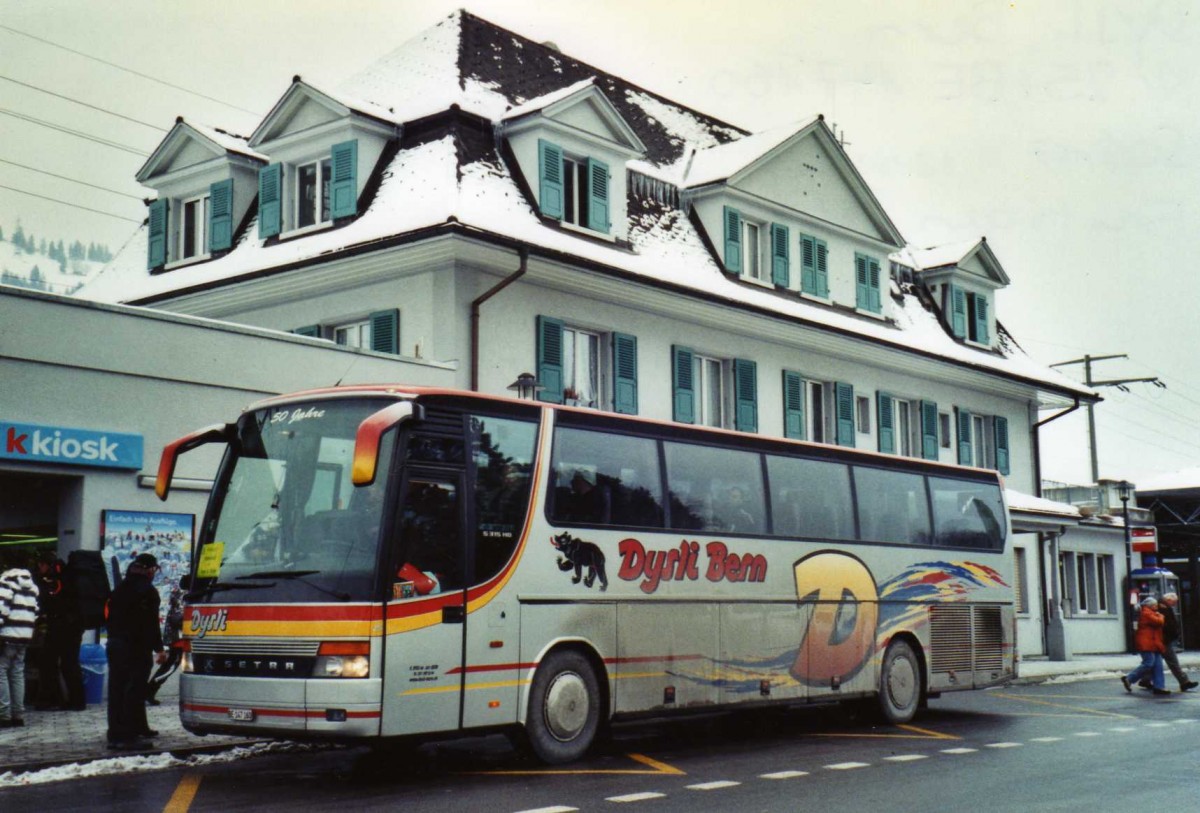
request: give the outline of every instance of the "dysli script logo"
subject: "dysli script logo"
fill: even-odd
[[[141,469],[143,460],[143,439],[140,435],[53,426],[0,422],[0,458],[22,461],[128,469]]]

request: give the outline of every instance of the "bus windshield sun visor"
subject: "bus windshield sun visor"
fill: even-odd
[[[421,420],[423,413],[421,406],[410,401],[401,401],[387,406],[364,419],[357,430],[352,465],[352,481],[355,486],[367,486],[373,483],[376,476],[382,436],[390,429],[407,420]]]
[[[184,436],[176,440],[164,447],[161,457],[155,485],[155,491],[160,500],[165,501],[168,497],[177,459],[182,454],[203,445],[216,442],[228,443],[236,443],[237,429],[235,424],[227,423],[209,426]]]

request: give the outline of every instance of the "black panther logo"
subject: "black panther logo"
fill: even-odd
[[[585,587],[590,588],[598,578],[601,591],[606,591],[608,583],[605,568],[605,556],[596,544],[579,539],[566,531],[550,538],[552,543],[560,554],[557,561],[559,569],[564,572],[574,570],[573,584],[578,584],[582,580]],[[582,570],[586,567],[588,571],[586,578],[582,578]]]

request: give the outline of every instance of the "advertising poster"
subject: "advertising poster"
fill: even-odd
[[[153,580],[162,601],[162,613],[166,612],[170,597],[177,591],[180,577],[188,572],[194,536],[195,515],[106,509],[102,511],[101,527],[104,558],[110,569],[110,581],[113,581],[113,561],[122,577],[135,556],[142,553],[149,553],[155,556],[161,568]]]

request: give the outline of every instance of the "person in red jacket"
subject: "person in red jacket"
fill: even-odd
[[[1163,655],[1164,647],[1162,630],[1164,621],[1162,614],[1157,612],[1158,602],[1154,597],[1147,597],[1141,603],[1138,625],[1134,638],[1134,647],[1142,658],[1142,662],[1131,672],[1121,678],[1125,691],[1131,692],[1133,683],[1148,675],[1152,678],[1153,694],[1158,695],[1166,695],[1170,693],[1165,688],[1163,665]]]

